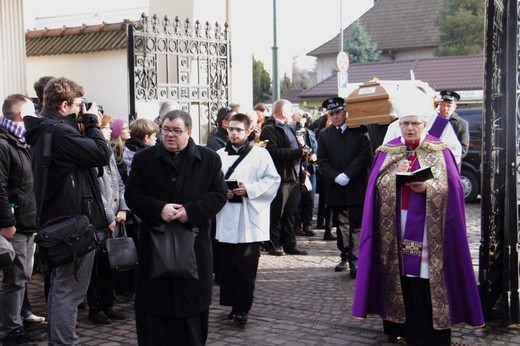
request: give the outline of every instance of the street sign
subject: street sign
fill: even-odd
[[[336,62],[338,71],[341,72],[345,72],[348,70],[349,66],[349,60],[348,53],[344,51],[342,51],[338,53]]]

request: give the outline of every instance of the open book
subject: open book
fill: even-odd
[[[397,184],[402,184],[412,182],[423,182],[432,178],[433,178],[433,175],[430,167],[424,167],[412,172],[396,172],[396,180]]]

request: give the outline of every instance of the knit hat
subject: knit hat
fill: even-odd
[[[126,122],[124,119],[120,118],[114,118],[111,123],[110,126],[112,130],[111,136],[111,140],[115,140],[116,138],[120,136],[121,131],[123,127]]]

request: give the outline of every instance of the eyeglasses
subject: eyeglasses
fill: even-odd
[[[188,130],[182,130],[178,128],[161,127],[161,132],[163,135],[172,134],[176,135],[178,136],[187,131]]]
[[[402,121],[404,122],[400,122],[400,126],[404,127],[408,127],[410,126],[415,127],[419,127],[424,122],[406,121]]]
[[[228,127],[227,130],[229,132],[236,132],[240,133],[246,131],[245,129],[230,127]]]

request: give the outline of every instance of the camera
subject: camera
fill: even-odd
[[[82,103],[85,104],[87,111],[92,107],[93,102],[89,102],[86,98],[82,98]],[[99,113],[104,114],[104,111],[103,106],[98,104],[97,107]]]

